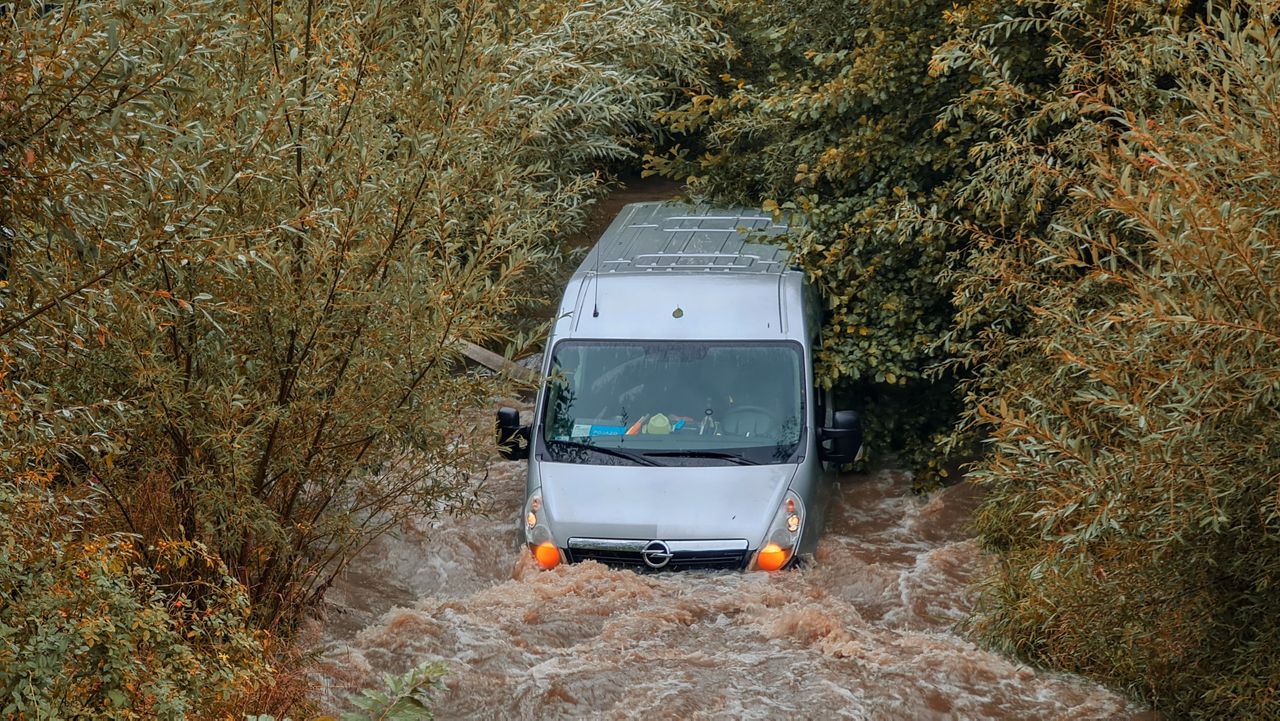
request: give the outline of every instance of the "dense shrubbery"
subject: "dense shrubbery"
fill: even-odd
[[[695,193],[810,215],[807,233],[791,240],[825,294],[831,317],[820,353],[827,383],[870,399],[873,433],[919,460],[922,478],[941,469],[928,446],[964,407],[958,445],[986,437],[990,453],[975,468],[991,492],[978,521],[998,563],[974,629],[992,642],[1039,663],[1092,675],[1188,716],[1280,717],[1280,41],[1275,0],[1207,9],[1175,3],[829,0],[725,2],[732,40],[718,81],[698,69],[726,56],[710,20],[670,1],[501,3],[490,0],[353,1],[345,3],[45,3],[9,10],[0,29],[0,689],[6,701],[67,715],[176,715],[223,704],[267,673],[258,628],[285,628],[315,599],[358,546],[408,513],[462,512],[475,498],[466,480],[481,448],[470,442],[459,412],[496,390],[497,381],[466,373],[454,345],[461,339],[499,345],[520,340],[505,313],[523,301],[522,281],[554,262],[556,237],[573,229],[600,186],[592,167],[633,155],[652,117],[679,87],[696,86],[680,108],[657,113],[684,146],[650,160],[653,170],[689,178]],[[385,703],[421,692],[434,676],[399,679]]]
[[[1145,697],[1180,716],[1280,717],[1276,579],[1280,532],[1280,356],[1277,261],[1280,257],[1280,69],[1274,0],[1256,0],[1217,7],[1171,3],[987,2],[924,4],[819,0],[780,4],[744,0],[728,4],[735,53],[719,86],[710,86],[663,120],[689,135],[684,147],[650,160],[651,168],[692,180],[694,190],[717,198],[807,211],[815,222],[795,243],[799,258],[825,291],[832,311],[822,354],[828,382],[863,381],[857,390],[874,399],[906,381],[892,433],[915,435],[918,444],[951,422],[944,399],[957,379],[964,413],[949,447],[989,441],[974,475],[992,489],[979,520],[983,537],[999,558],[976,628],[985,638],[1036,662],[1086,673]]]
[[[555,253],[555,240],[578,225],[600,185],[593,166],[635,154],[635,137],[680,84],[694,81],[720,37],[702,15],[669,1],[511,3],[486,0],[355,0],[329,3],[119,2],[7,5],[0,29],[0,357],[0,472],[17,483],[0,505],[0,517],[22,504],[86,504],[96,509],[75,536],[119,561],[100,573],[111,602],[135,615],[144,634],[183,626],[172,599],[204,597],[228,575],[240,584],[257,628],[286,629],[316,600],[358,547],[408,514],[464,512],[475,499],[468,472],[486,457],[461,412],[499,391],[498,381],[466,371],[456,345],[461,340],[500,345],[512,336],[509,313],[522,297],[521,279],[540,270]],[[13,556],[6,583],[67,552],[55,535]],[[198,707],[225,684],[206,672],[174,697]],[[207,549],[213,561],[164,566],[153,548]],[[41,666],[5,683],[21,684],[70,672]],[[89,620],[88,601],[66,600],[68,618]],[[161,663],[154,678],[127,685],[178,684]],[[38,665],[30,646],[5,646],[6,651]],[[207,666],[215,649],[188,651]],[[117,699],[94,696],[101,712]]]
[[[267,675],[256,635],[247,623],[248,601],[238,583],[228,577],[220,561],[191,543],[161,541],[158,546],[140,547],[134,538],[90,533],[98,504],[91,496],[79,502],[59,498],[27,481],[21,488],[10,482],[0,482],[0,625],[0,716],[7,718],[178,718],[245,693]],[[174,571],[193,565],[207,567],[211,581],[200,585],[169,583]]]
[[[1038,100],[1041,113],[1056,107],[1059,132],[1032,140],[1025,124],[1006,125],[1003,140],[1030,140],[991,166],[988,187],[1017,165],[1022,177],[1060,194],[1057,208],[1040,224],[982,242],[961,274],[962,319],[1017,317],[1018,325],[989,325],[982,341],[961,348],[977,372],[970,421],[992,438],[991,452],[975,475],[992,489],[979,517],[980,531],[1001,557],[976,627],[986,638],[1037,662],[1091,675],[1139,694],[1180,717],[1273,718],[1280,715],[1280,594],[1280,356],[1280,34],[1274,1],[1210,9],[1210,20],[1130,16],[1131,30],[1108,37],[1080,8],[1059,7],[1055,24],[1099,28],[1092,45],[1057,33],[1053,38],[1071,83]]]

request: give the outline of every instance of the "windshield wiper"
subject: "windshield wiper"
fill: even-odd
[[[709,458],[729,461],[738,465],[759,465],[759,463],[748,459],[738,454],[711,450],[681,450],[677,451],[645,451],[643,455],[653,457]]]
[[[558,440],[553,442],[576,448],[586,449],[592,451],[611,456],[625,459],[633,462],[638,465],[649,466],[656,466],[663,465],[636,453],[616,448],[594,445],[573,441]]]

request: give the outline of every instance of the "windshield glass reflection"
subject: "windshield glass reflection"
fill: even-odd
[[[555,346],[542,423],[542,451],[550,461],[604,465],[746,465],[793,462],[803,431],[802,355],[799,345],[792,343],[668,341],[567,342]]]

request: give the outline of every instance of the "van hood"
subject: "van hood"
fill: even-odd
[[[794,463],[751,466],[671,467],[611,466],[544,462],[539,464],[541,489],[546,518],[557,543],[563,547],[570,538],[596,538],[654,540],[744,539],[753,550],[760,545],[798,467]]]

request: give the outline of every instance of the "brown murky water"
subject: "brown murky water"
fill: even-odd
[[[523,498],[523,463],[494,461],[486,482],[495,513],[488,517],[422,523],[372,545],[327,595],[328,616],[314,630],[325,650],[318,674],[333,698],[426,661],[445,660],[452,671],[437,707],[438,718],[801,719],[1138,719],[1152,717],[1122,697],[1078,677],[1035,670],[975,646],[951,630],[972,606],[971,583],[987,561],[966,527],[978,494],[964,483],[925,498],[913,496],[907,474],[893,470],[843,478],[814,565],[782,573],[697,572],[641,574],[588,563],[540,572],[517,545],[516,530]],[[621,203],[664,196],[670,186],[635,187],[603,209],[610,216]]]
[[[453,671],[437,709],[439,718],[778,718],[919,719],[1119,719],[1144,717],[1140,708],[1083,679],[1031,669],[973,645],[950,630],[971,606],[970,582],[985,561],[965,527],[977,495],[964,483],[923,499],[912,495],[907,474],[893,471],[844,478],[815,565],[779,574],[712,572],[640,574],[590,563],[539,572],[516,547],[516,530],[523,491],[523,464],[495,461],[488,481],[497,503],[508,511],[494,518],[447,521],[411,529],[370,549],[330,595],[322,678],[334,692],[375,684],[383,673],[400,672],[426,660],[445,660]]]

